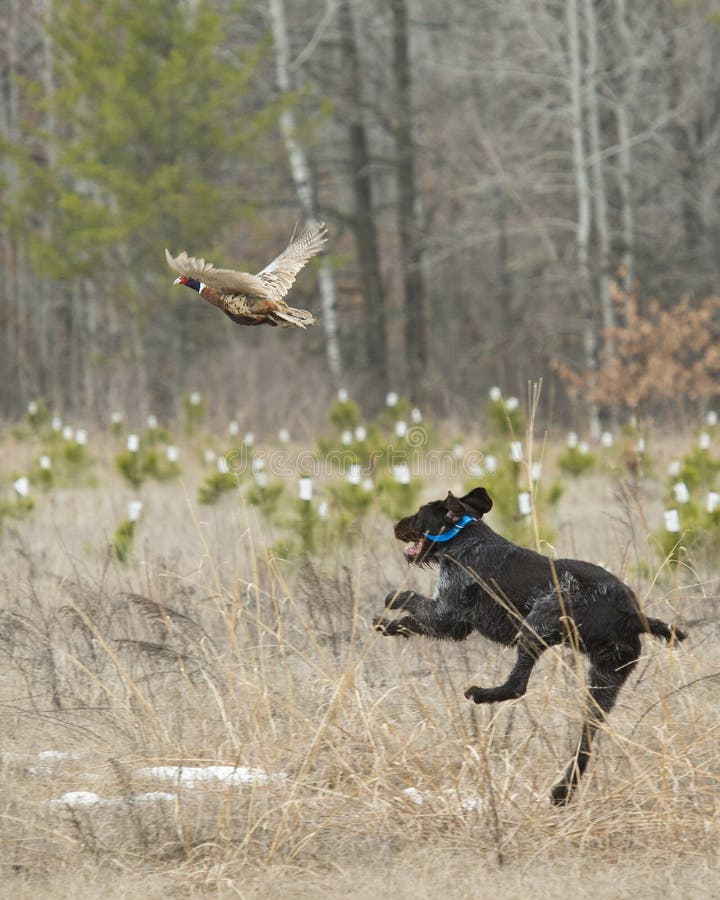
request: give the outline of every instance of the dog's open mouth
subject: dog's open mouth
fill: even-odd
[[[424,546],[424,541],[423,537],[418,539],[404,548],[403,553],[407,559],[414,559],[422,553]]]

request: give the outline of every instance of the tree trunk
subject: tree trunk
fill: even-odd
[[[512,278],[509,260],[510,255],[509,246],[509,237],[507,225],[507,200],[502,189],[498,188],[496,192],[497,204],[497,212],[496,219],[498,236],[497,251],[498,283],[498,296],[503,318],[503,326],[506,335],[512,335],[517,325],[513,305]]]
[[[24,297],[26,283],[25,272],[21,271],[24,261],[19,239],[11,235],[7,241],[8,269],[6,273],[9,323],[8,334],[8,360],[13,360],[11,376],[15,384],[14,393],[22,406],[28,401],[23,349],[27,336],[25,332]],[[8,86],[7,123],[7,136],[12,145],[17,144],[19,132],[19,82],[18,51],[21,35],[19,0],[10,0],[7,34]],[[13,206],[15,187],[18,183],[17,166],[10,160],[7,165],[8,192]]]
[[[587,99],[593,196],[594,200],[594,217],[598,248],[597,263],[597,288],[603,328],[602,345],[607,359],[614,358],[614,343],[610,330],[614,325],[613,307],[609,289],[610,239],[607,205],[607,194],[602,155],[598,82],[600,74],[597,27],[594,5],[595,0],[584,0],[585,10],[586,37],[588,53]]]
[[[582,334],[584,365],[591,372],[597,367],[596,358],[597,343],[591,296],[588,252],[591,220],[591,196],[587,173],[587,162],[585,149],[582,98],[583,91],[577,4],[577,0],[567,0],[566,9],[569,61],[569,82],[571,109],[573,159],[576,187],[577,209],[576,238],[576,249],[578,273],[577,299],[582,319]],[[597,406],[593,404],[590,409],[590,429],[594,433],[599,431],[599,416]]]
[[[55,168],[57,156],[55,143],[57,132],[54,97],[55,91],[55,51],[52,27],[52,0],[41,0],[42,16],[40,30],[42,46],[42,67],[41,76],[44,94],[45,118],[45,132],[44,149],[46,164],[51,171]],[[56,401],[55,390],[55,380],[52,376],[51,367],[51,345],[53,309],[56,291],[50,278],[46,276],[39,279],[39,303],[36,318],[36,335],[39,360],[39,389],[42,396],[54,406]],[[54,244],[51,216],[45,214],[42,226],[43,239],[50,245]]]
[[[287,154],[292,177],[306,224],[310,227],[318,223],[319,218],[311,168],[307,155],[298,138],[295,116],[291,109],[285,108],[281,113],[279,123]],[[335,282],[331,264],[326,256],[320,256],[318,273],[318,285],[321,298],[323,324],[326,342],[326,352],[329,371],[338,379],[342,373],[342,363],[338,330]],[[275,50],[277,83],[280,92],[287,93],[293,89],[291,76],[288,32],[284,0],[268,0],[268,5]]]
[[[673,145],[676,152],[677,170],[680,177],[680,190],[686,259],[684,261],[688,269],[695,273],[702,272],[702,249],[705,241],[704,224],[700,211],[700,202],[702,190],[701,164],[692,135],[695,123],[691,117],[688,121],[677,120],[671,127]],[[680,111],[683,101],[681,76],[677,63],[680,52],[677,48],[675,36],[671,27],[667,35],[667,57],[669,70],[672,72],[669,84],[669,97],[671,108]]]
[[[385,300],[381,277],[377,233],[375,224],[370,157],[367,135],[362,112],[362,74],[350,0],[340,0],[338,10],[345,81],[344,92],[349,121],[348,128],[351,173],[354,201],[354,229],[364,300],[364,362],[372,373],[372,385],[383,389],[388,385],[387,343],[385,315]]]
[[[635,263],[634,244],[634,213],[631,191],[632,160],[631,155],[631,125],[629,107],[631,96],[633,94],[631,76],[623,71],[618,89],[615,110],[619,149],[619,188],[621,207],[621,222],[623,250],[621,264],[621,274],[623,289],[628,295],[633,289]],[[615,5],[618,32],[620,36],[621,53],[620,68],[624,70],[627,61],[634,58],[632,35],[627,22],[625,0],[616,0]]]
[[[398,123],[395,129],[399,199],[398,213],[402,263],[405,315],[405,342],[408,389],[413,400],[421,402],[425,394],[424,377],[429,360],[428,345],[429,327],[425,281],[423,275],[423,259],[420,202],[416,184],[416,163],[413,130],[411,76],[409,53],[408,18],[406,0],[391,0],[393,49],[393,69],[395,77],[395,109]]]

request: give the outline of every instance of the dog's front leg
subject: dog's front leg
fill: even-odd
[[[374,622],[375,629],[384,634],[416,634],[438,639],[463,640],[472,632],[473,626],[464,619],[458,616],[458,610],[442,601],[439,597],[430,598],[411,591],[401,591],[388,594],[385,600],[386,611],[393,609],[402,609],[407,614],[394,622],[385,623],[384,616],[378,617]]]
[[[388,620],[381,616],[373,619],[373,623],[374,629],[385,636],[401,636],[408,638],[414,634],[422,634],[424,633],[415,621],[411,616],[406,616],[393,620]]]
[[[402,591],[398,590],[389,593],[385,599],[385,613],[373,619],[373,626],[375,630],[386,636],[393,636],[400,635],[407,638],[412,634],[424,634],[412,617],[413,602],[418,595],[409,590]],[[386,615],[388,610],[403,609],[410,614],[394,620],[388,619]]]
[[[404,609],[409,613],[413,613],[413,606],[417,604],[417,601],[427,601],[429,598],[425,598],[411,590],[397,590],[386,594],[385,603],[385,609]]]

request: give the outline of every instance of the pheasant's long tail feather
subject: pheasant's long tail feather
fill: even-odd
[[[281,309],[274,310],[272,316],[277,319],[279,324],[285,327],[293,326],[303,328],[303,329],[310,325],[319,324],[319,320],[314,317],[309,311],[286,306]]]

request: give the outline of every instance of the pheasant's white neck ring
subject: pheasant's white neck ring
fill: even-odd
[[[179,282],[184,284],[188,287],[199,293],[207,286],[204,283],[195,279],[189,278],[184,279],[186,280]]]

